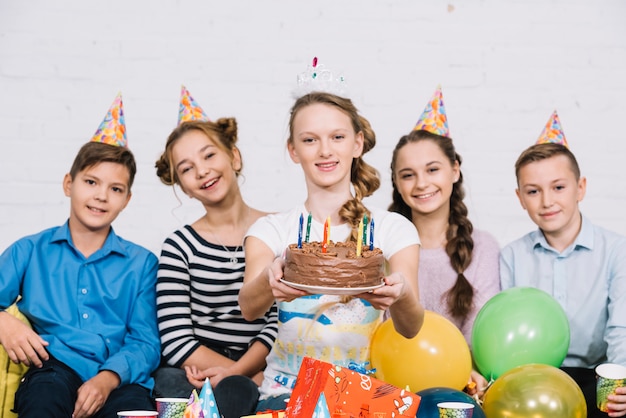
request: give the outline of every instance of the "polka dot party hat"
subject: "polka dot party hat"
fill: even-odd
[[[439,135],[449,137],[450,133],[447,121],[447,117],[442,96],[441,86],[438,86],[437,89],[429,102],[426,106],[420,118],[414,128],[414,130],[424,130]]]
[[[546,124],[538,139],[536,143],[538,144],[551,143],[555,143],[563,145],[569,149],[569,146],[566,139],[562,129],[561,123],[558,116],[556,110],[555,110]]]
[[[210,121],[209,117],[208,117],[204,111],[190,94],[184,85],[181,88],[181,94],[179,108],[179,112],[178,123],[179,125],[184,122],[196,120],[205,121]]]
[[[114,101],[97,130],[93,136],[90,142],[99,142],[111,145],[125,147],[128,145],[127,140],[122,98],[121,93],[118,93]]]

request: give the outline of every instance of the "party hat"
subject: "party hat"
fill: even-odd
[[[445,108],[442,96],[441,86],[438,87],[430,101],[426,106],[420,118],[415,126],[414,130],[424,130],[442,136],[450,137],[450,135]]]
[[[193,389],[186,407],[183,414],[183,418],[204,418],[204,414],[200,402],[196,389]]]
[[[323,393],[322,392],[319,397],[315,407],[315,410],[313,412],[312,418],[331,418],[330,412],[328,406],[326,399]]]
[[[114,101],[97,130],[93,136],[90,142],[100,142],[116,146],[127,147],[127,141],[126,130],[121,93],[118,93]]]
[[[569,148],[567,141],[563,132],[562,128],[557,112],[555,110],[546,124],[543,130],[536,143],[536,144],[553,143],[557,143]]]
[[[207,377],[204,383],[200,393],[200,403],[202,408],[203,414],[205,418],[220,418],[221,416],[217,405],[209,378]]]
[[[181,89],[181,95],[179,107],[179,111],[178,124],[188,121],[198,120],[203,121],[210,121],[209,117],[208,117],[204,111],[190,94],[184,85],[183,85]]]

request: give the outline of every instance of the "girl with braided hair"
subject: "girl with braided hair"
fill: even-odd
[[[251,320],[258,317],[277,300],[279,313],[278,337],[267,359],[258,411],[286,409],[285,399],[289,398],[304,355],[346,367],[352,362],[363,363],[369,361],[369,344],[373,332],[387,310],[396,330],[409,339],[417,334],[423,321],[423,309],[419,302],[417,280],[419,240],[416,230],[401,216],[384,210],[364,207],[362,200],[379,188],[380,182],[377,171],[363,160],[363,154],[375,146],[375,135],[368,121],[360,115],[351,100],[330,93],[312,92],[299,98],[292,107],[287,146],[291,159],[302,167],[307,189],[307,197],[304,203],[289,211],[261,218],[248,231],[245,246],[247,260],[243,286],[238,297],[244,318]],[[281,282],[284,264],[281,256],[288,245],[297,241],[299,216],[308,213],[312,214],[311,241],[322,241],[324,220],[330,215],[332,225],[330,239],[334,241],[356,240],[356,230],[364,214],[375,221],[374,246],[382,249],[391,273],[384,278],[385,285],[368,293],[362,293],[353,297],[312,294],[293,288]]]
[[[451,138],[419,128],[401,138],[394,149],[391,165],[393,192],[393,201],[388,210],[401,214],[413,222],[421,238],[419,274],[419,289],[421,301],[426,309],[444,316],[458,327],[471,347],[471,332],[475,317],[482,306],[500,290],[498,261],[500,245],[488,232],[474,230],[464,203],[463,176],[460,168],[462,161],[461,156],[456,152]],[[470,385],[470,392],[481,392],[488,382],[474,370],[471,378],[478,386]]]

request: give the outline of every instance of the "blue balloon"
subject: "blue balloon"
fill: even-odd
[[[473,418],[486,418],[483,411],[474,398],[464,392],[455,389],[442,387],[436,387],[423,390],[416,393],[421,399],[417,413],[416,418],[439,418],[439,412],[437,404],[441,402],[465,402],[474,404],[475,406],[473,414]]]

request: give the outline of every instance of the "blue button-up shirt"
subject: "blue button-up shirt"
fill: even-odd
[[[590,368],[604,361],[615,362],[626,366],[626,238],[617,234],[593,225],[583,216],[581,230],[574,243],[560,253],[548,244],[542,232],[538,229],[515,241],[502,249],[500,263],[502,289],[513,287],[536,287],[552,295],[565,310],[570,323],[570,348],[562,366]]]
[[[46,350],[78,373],[83,380],[88,380],[102,370],[109,370],[118,374],[122,385],[135,383],[150,389],[154,386],[150,374],[159,365],[160,347],[156,313],[156,275],[158,262],[156,256],[147,250],[119,237],[111,230],[102,248],[86,258],[73,245],[67,222],[64,226],[48,229],[38,234],[20,239],[8,248],[0,257],[0,309],[6,309],[21,295],[17,308],[29,319],[34,330],[49,344]]]

